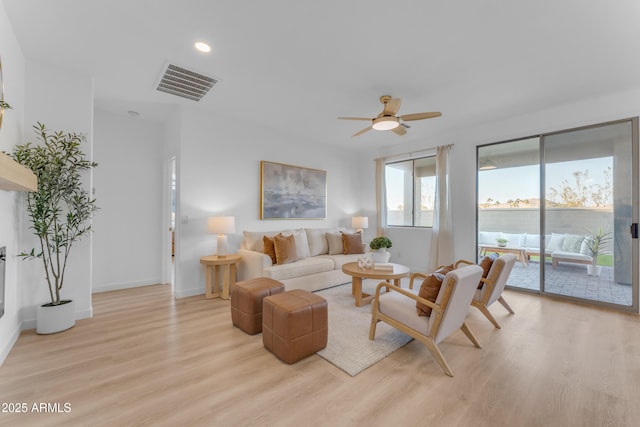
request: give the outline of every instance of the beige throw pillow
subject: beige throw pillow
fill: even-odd
[[[329,255],[344,254],[344,246],[342,240],[342,236],[340,232],[333,233],[329,232],[326,235],[328,243],[329,249]]]

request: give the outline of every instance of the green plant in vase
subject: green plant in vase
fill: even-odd
[[[26,259],[40,259],[43,264],[45,277],[51,302],[42,305],[40,308],[55,307],[71,303],[62,299],[60,293],[64,283],[67,264],[72,246],[91,231],[91,217],[96,209],[96,202],[84,188],[82,178],[84,173],[97,166],[95,162],[88,160],[81,149],[81,145],[86,139],[84,135],[75,133],[53,132],[47,129],[44,124],[38,123],[33,127],[41,143],[33,144],[29,142],[16,146],[13,152],[13,159],[32,170],[38,179],[37,191],[26,193],[26,209],[34,235],[38,237],[38,246],[18,255]],[[38,329],[40,329],[40,318],[38,318]]]

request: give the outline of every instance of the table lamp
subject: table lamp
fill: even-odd
[[[223,217],[212,217],[208,218],[208,230],[210,233],[217,234],[217,256],[223,257],[228,254],[227,243],[227,238],[226,234],[235,233],[235,217],[231,216],[225,216]]]
[[[356,229],[356,231],[362,233],[364,229],[368,228],[368,217],[360,216],[355,216],[357,217],[352,217],[352,227]]]

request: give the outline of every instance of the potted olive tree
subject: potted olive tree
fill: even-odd
[[[84,135],[70,132],[53,132],[46,128],[44,124],[39,123],[33,126],[40,143],[34,144],[29,142],[15,147],[13,157],[17,162],[31,169],[37,177],[38,183],[37,191],[26,193],[26,209],[34,235],[38,238],[38,246],[18,255],[26,259],[39,258],[43,263],[45,279],[48,286],[50,301],[37,308],[37,333],[54,333],[68,329],[75,324],[75,313],[73,301],[62,299],[61,294],[69,255],[73,244],[91,231],[91,217],[96,208],[96,202],[82,186],[82,175],[98,164],[87,159],[81,148],[81,144],[87,139]]]
[[[584,253],[592,258],[592,264],[587,265],[587,273],[591,276],[599,277],[601,273],[601,266],[597,265],[598,260],[598,256],[609,253],[608,250],[609,244],[611,240],[611,231],[603,231],[601,227],[596,232],[589,230],[589,234],[585,239],[585,249]]]
[[[386,249],[392,247],[392,241],[387,237],[383,236],[379,236],[372,239],[369,245],[372,252],[372,257],[374,262],[385,263],[389,261],[390,257],[390,253]]]

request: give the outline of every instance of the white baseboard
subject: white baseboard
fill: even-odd
[[[20,335],[21,330],[19,325],[14,330],[10,337],[10,338],[0,350],[0,366],[3,364],[6,358],[17,341]]]
[[[92,289],[92,293],[96,293],[112,291],[153,285],[161,284],[162,282],[159,277],[158,278],[150,279],[132,282],[126,282],[109,284],[105,284],[96,286]]]
[[[181,290],[175,289],[174,292],[174,296],[176,299],[189,297],[199,295],[204,295],[205,291],[202,287],[198,288],[193,288],[185,290]]]

